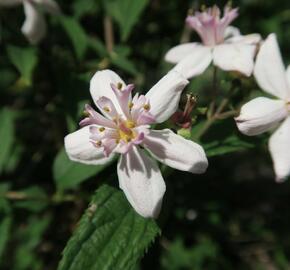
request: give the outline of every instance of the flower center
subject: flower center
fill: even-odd
[[[136,132],[132,129],[137,126],[136,125],[133,121],[129,120],[125,120],[127,121],[122,121],[119,125],[118,129],[117,130],[119,138],[117,139],[118,143],[121,139],[122,140],[127,143],[132,141],[132,140],[136,138],[137,135]]]

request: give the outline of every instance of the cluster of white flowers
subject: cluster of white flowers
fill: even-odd
[[[133,208],[141,215],[145,217],[156,217],[159,212],[166,187],[159,168],[155,159],[175,169],[200,174],[206,171],[208,163],[204,150],[201,146],[176,134],[168,129],[158,130],[150,129],[150,125],[163,122],[173,115],[177,110],[181,94],[189,79],[202,74],[212,61],[216,67],[226,71],[236,71],[248,77],[253,74],[259,86],[269,94],[279,98],[275,99],[263,97],[255,98],[243,106],[239,115],[235,120],[240,131],[244,134],[252,136],[277,128],[270,139],[269,146],[274,165],[277,181],[282,181],[290,175],[290,67],[285,71],[275,34],[271,34],[264,42],[259,34],[241,35],[239,30],[229,25],[238,15],[238,10],[226,6],[222,16],[218,7],[214,6],[186,17],[187,25],[196,31],[201,39],[201,43],[195,42],[178,45],[167,52],[164,60],[177,65],[144,95],[135,94],[132,98],[133,84],[128,85],[114,72],[110,70],[97,71],[90,83],[90,92],[96,106],[101,113],[86,105],[86,118],[81,121],[81,129],[65,137],[65,149],[70,159],[81,163],[98,165],[103,164],[113,159],[116,155],[120,155],[117,167],[119,184]],[[58,5],[52,0],[0,0],[0,5],[12,6],[23,3],[26,16],[22,31],[31,43],[37,43],[45,34],[45,25],[42,10],[52,13],[61,13]]]

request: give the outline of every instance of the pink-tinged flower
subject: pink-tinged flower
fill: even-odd
[[[201,39],[201,43],[197,42],[181,44],[169,50],[165,56],[165,60],[171,63],[177,64],[173,69],[182,73],[186,78],[190,78],[199,75],[205,71],[212,61],[214,65],[226,71],[237,71],[247,76],[251,75],[253,70],[254,62],[253,60],[256,52],[256,45],[260,42],[261,38],[259,34],[254,34],[242,36],[237,28],[228,25],[238,16],[238,8],[232,9],[226,5],[223,16],[221,18],[221,13],[217,5],[200,12],[195,12],[194,16],[188,16],[186,19],[186,23],[197,32]]]
[[[25,16],[26,16],[24,23],[22,26],[21,30],[31,44],[36,44],[45,36],[46,32],[46,24],[42,10],[52,14],[60,14],[60,9],[57,3],[53,0],[0,0],[0,6],[12,7],[18,5],[23,4]]]
[[[235,119],[238,127],[242,133],[250,136],[257,135],[272,129],[277,128],[269,140],[269,148],[274,165],[274,169],[276,174],[276,181],[284,181],[290,173],[290,86],[290,65],[286,71],[283,63],[275,34],[271,34],[262,45],[258,54],[254,70],[254,75],[260,87],[266,92],[278,98],[274,99],[263,97],[258,97],[245,104],[241,109],[240,115]]]
[[[103,164],[114,158],[115,154],[120,154],[117,169],[120,187],[124,192],[129,202],[138,213],[145,217],[156,217],[159,212],[165,190],[165,184],[156,162],[152,157],[173,168],[194,173],[203,173],[208,165],[207,159],[201,146],[174,133],[170,129],[158,130],[150,129],[150,124],[164,122],[176,111],[182,90],[189,82],[174,70],[165,76],[144,95],[136,95],[132,98],[131,92],[135,86],[131,84],[127,85],[117,74],[110,70],[98,71],[91,80],[90,91],[97,107],[102,114],[98,113],[87,104],[86,111],[87,117],[80,123],[83,128],[65,137],[65,148],[68,155],[71,160],[87,164]],[[144,149],[151,153],[151,158]]]

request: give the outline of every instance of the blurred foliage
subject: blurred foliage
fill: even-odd
[[[172,67],[162,60],[167,50],[180,42],[181,37],[184,33],[184,19],[189,8],[198,9],[202,4],[213,5],[215,1],[131,0],[58,0],[64,14],[58,17],[48,16],[48,32],[44,40],[37,46],[30,46],[20,30],[24,17],[22,8],[0,9],[1,42],[0,73],[0,270],[56,270],[63,250],[71,235],[75,232],[68,245],[60,269],[82,269],[68,267],[66,263],[74,256],[76,247],[83,238],[82,231],[102,220],[109,223],[112,214],[118,216],[113,222],[117,227],[122,218],[122,211],[116,213],[118,204],[111,209],[105,208],[89,217],[90,208],[83,214],[91,200],[98,200],[94,192],[105,182],[111,186],[129,215],[122,222],[132,222],[132,229],[136,238],[132,239],[116,235],[115,244],[109,241],[110,248],[104,251],[126,252],[126,248],[137,254],[131,261],[139,259],[158,232],[156,224],[142,219],[132,212],[121,193],[115,190],[118,186],[114,161],[106,166],[86,166],[70,162],[63,151],[63,139],[66,134],[76,129],[85,103],[90,103],[89,80],[97,69],[112,68],[127,81],[135,84],[138,91],[145,92]],[[198,96],[198,104],[193,116],[193,127],[185,136],[199,140],[206,150],[210,158],[210,167],[206,175],[196,176],[175,171],[166,178],[167,188],[164,205],[158,223],[163,233],[155,241],[136,269],[285,269],[290,269],[290,211],[290,187],[288,182],[279,185],[274,182],[272,166],[267,149],[267,134],[252,139],[239,134],[231,117],[226,120],[219,119],[200,136],[205,124],[213,70],[209,68],[206,73],[192,80],[186,91]],[[265,37],[272,32],[277,32],[285,63],[290,63],[290,5],[288,0],[243,0],[233,2],[233,6],[239,6],[240,17],[233,23],[244,33],[259,32]],[[218,72],[218,77],[221,82],[216,102],[221,102],[235,86],[227,106],[228,111],[238,109],[244,102],[261,93],[253,79],[248,80],[237,75]],[[140,231],[148,223],[149,235],[142,240]],[[184,108],[186,98],[182,97],[180,108]],[[218,1],[218,5],[223,6],[227,1]],[[193,34],[189,38],[193,40],[198,37]],[[112,228],[107,234],[115,235]],[[173,127],[169,121],[163,125]],[[96,222],[88,225],[90,218]],[[96,250],[100,247],[96,239]],[[137,240],[140,250],[135,246]],[[82,215],[81,224],[77,226]]]

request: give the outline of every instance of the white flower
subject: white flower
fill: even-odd
[[[237,126],[242,133],[250,136],[257,135],[274,128],[278,127],[271,137],[269,143],[269,148],[274,165],[274,169],[276,174],[276,180],[281,181],[288,177],[290,173],[290,100],[290,65],[286,71],[282,60],[275,34],[271,34],[262,45],[258,54],[254,70],[254,75],[260,87],[268,93],[279,99],[274,99],[263,97],[259,97],[252,100],[243,106],[239,115],[236,119]]]
[[[0,5],[9,7],[21,4],[24,6],[24,11],[26,18],[21,28],[22,32],[26,37],[29,41],[29,42],[33,44],[37,44],[45,35],[46,31],[46,25],[44,17],[42,11],[48,12],[52,14],[60,14],[60,9],[57,3],[53,0],[0,0]]]
[[[256,46],[261,38],[259,34],[254,34],[242,36],[237,28],[228,25],[238,16],[238,9],[232,9],[227,6],[225,7],[223,17],[221,17],[220,10],[216,5],[201,12],[195,12],[194,16],[187,16],[186,23],[197,32],[201,39],[202,43],[197,42],[181,44],[169,50],[165,56],[165,60],[171,63],[178,64],[173,68],[182,73],[186,78],[190,78],[199,75],[204,72],[213,60],[214,65],[226,71],[237,71],[247,76],[251,75],[253,70],[254,62],[253,60],[256,52]]]
[[[80,125],[85,127],[65,137],[65,148],[68,155],[71,160],[87,164],[103,164],[109,161],[117,154],[121,154],[117,169],[120,187],[124,192],[129,202],[138,213],[145,217],[156,217],[159,212],[165,190],[165,184],[160,171],[155,160],[148,156],[144,148],[157,160],[173,168],[194,173],[202,173],[206,170],[208,163],[203,149],[200,145],[185,139],[168,129],[160,130],[151,130],[149,124],[164,122],[176,111],[182,90],[189,83],[186,79],[174,70],[165,76],[145,95],[135,95],[132,99],[131,92],[135,86],[131,84],[127,85],[117,74],[110,70],[96,72],[91,81],[90,91],[97,108],[101,111],[102,115],[86,105],[87,118],[81,121]]]

